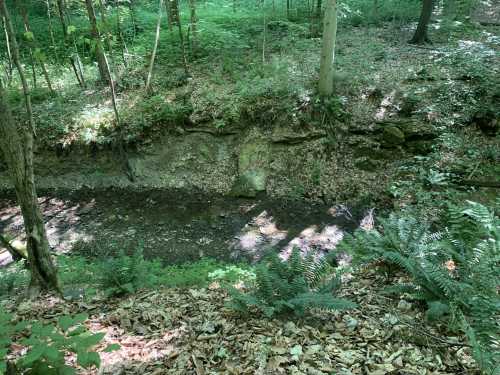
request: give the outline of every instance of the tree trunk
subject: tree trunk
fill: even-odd
[[[42,215],[38,205],[34,179],[33,160],[33,151],[34,137],[30,129],[25,127],[20,135],[9,108],[3,87],[0,87],[0,120],[2,124],[0,128],[0,148],[2,149],[7,166],[15,187],[17,199],[21,208],[27,239],[28,265],[31,273],[30,292],[35,293],[41,290],[52,290],[59,291],[57,272],[51,257]]]
[[[13,65],[11,53],[10,42],[5,19],[6,18],[2,17],[2,23],[5,37],[7,54],[7,68],[6,66],[7,78],[9,84],[12,78],[13,69]]]
[[[163,6],[163,0],[160,0],[159,3],[158,18],[156,28],[156,32],[154,44],[153,49],[151,56],[148,72],[145,89],[149,91],[155,59],[160,35],[161,22]]]
[[[105,83],[110,83],[111,78],[108,74],[108,70],[106,67],[106,60],[97,24],[97,21],[94,8],[91,0],[85,0],[86,7],[91,28],[91,36],[94,41],[95,45],[95,52],[99,71],[100,75],[100,80]]]
[[[5,19],[12,46],[12,55],[22,83],[29,123],[29,127],[23,127],[20,134],[10,111],[4,91],[3,86],[0,84],[0,134],[0,147],[2,151],[15,187],[17,198],[21,207],[27,239],[28,262],[31,273],[30,291],[35,292],[40,289],[45,290],[54,290],[59,292],[57,270],[52,261],[42,215],[38,205],[34,179],[33,158],[33,150],[35,129],[32,112],[30,95],[23,69],[19,57],[19,50],[13,26],[4,0],[0,0],[0,11]]]
[[[15,34],[15,30],[11,21],[9,13],[4,0],[0,0],[0,13],[4,18],[8,37],[11,43],[11,50],[13,62],[17,69],[19,74],[22,86],[25,99],[25,103],[28,116],[30,130],[33,135],[36,134],[35,129],[32,112],[30,91],[27,82],[21,62],[19,52],[19,48]]]
[[[50,4],[50,0],[46,0],[47,17],[48,21],[48,29],[51,41],[51,42],[54,52],[55,59],[57,63],[59,63],[59,59],[58,55],[57,46],[55,42],[55,38],[54,36],[52,24],[52,20]]]
[[[319,89],[320,96],[330,96],[333,92],[334,59],[337,28],[337,0],[327,0],[324,18],[322,50],[321,55],[320,66]]]
[[[66,18],[65,5],[63,0],[57,0],[57,4],[61,26],[63,32],[65,45],[70,46],[71,44],[69,32]],[[80,61],[76,47],[76,44],[73,39],[75,51],[75,54],[70,57],[70,63],[72,67],[78,82],[81,87],[85,89],[85,82],[84,78],[83,73],[79,65],[79,61]]]
[[[13,246],[7,238],[0,234],[0,244],[4,246],[11,255],[14,261],[18,261],[23,259],[24,258],[22,254]]]
[[[178,28],[179,38],[181,46],[181,51],[183,60],[183,64],[184,70],[186,75],[189,75],[189,71],[188,67],[186,51],[185,42],[180,19],[178,0],[168,0],[170,4],[170,9],[172,13],[172,19],[173,23],[177,25]]]
[[[35,49],[36,47],[36,42],[35,37],[31,30],[30,26],[29,21],[27,10],[24,4],[20,4],[19,8],[22,16],[24,25],[25,31],[30,33],[33,35],[32,38],[31,43],[35,45]],[[44,61],[42,57],[37,57],[35,54],[35,58],[40,65],[48,87],[51,93],[55,92],[52,86],[52,84]],[[30,55],[31,53],[31,47],[30,49]]]
[[[171,4],[171,0],[167,0],[166,2],[165,0],[165,8],[167,16],[167,23],[168,29],[171,33],[173,30],[173,20]]]
[[[196,52],[198,38],[197,37],[198,32],[197,29],[197,25],[196,4],[196,0],[189,0],[190,14],[191,37],[191,53],[194,55]]]
[[[107,11],[104,3],[103,0],[99,0],[99,5],[102,23],[104,27],[104,35],[103,35],[106,45],[106,47],[110,55],[112,52],[112,46],[110,41],[109,34],[111,32],[109,24],[108,25]]]
[[[423,0],[422,10],[417,28],[413,37],[408,43],[415,44],[423,44],[430,41],[428,35],[428,25],[431,18],[434,5],[434,0]]]
[[[128,53],[128,51],[125,39],[123,33],[121,24],[120,5],[119,5],[117,0],[115,0],[115,6],[117,14],[116,17],[116,26],[117,30],[118,38],[120,42],[122,57],[122,61],[123,59],[124,66],[127,66],[127,60],[126,56]]]

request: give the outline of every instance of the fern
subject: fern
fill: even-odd
[[[330,267],[324,259],[311,254],[303,258],[298,249],[294,249],[288,259],[284,261],[275,253],[256,268],[256,289],[249,293],[243,293],[235,289],[229,289],[232,297],[229,307],[241,312],[247,313],[254,309],[259,311],[268,317],[293,314],[297,316],[302,316],[308,311],[315,308],[329,310],[341,310],[355,308],[355,304],[347,300],[335,298],[334,293],[340,288],[340,278],[333,275]]]
[[[394,269],[406,272],[410,278],[408,283],[388,287],[390,293],[405,293],[427,305],[426,316],[429,320],[447,319],[451,327],[460,327],[466,334],[472,346],[477,361],[486,372],[493,373],[495,363],[500,363],[500,299],[499,295],[500,279],[500,221],[493,211],[478,203],[468,201],[466,207],[449,207],[446,228],[440,232],[431,232],[429,223],[421,223],[414,217],[401,218],[394,215],[381,222],[382,226],[381,230],[359,231],[345,240],[340,247],[353,255],[355,262],[362,263],[381,261]]]

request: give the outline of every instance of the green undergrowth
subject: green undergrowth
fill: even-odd
[[[57,256],[57,262],[59,269],[59,275],[64,295],[69,299],[91,298],[100,295],[108,297],[125,295],[143,289],[162,287],[182,288],[199,287],[205,287],[213,282],[234,284],[241,280],[250,281],[255,278],[252,268],[246,264],[227,264],[208,257],[195,262],[166,266],[157,260],[145,260],[139,248],[133,255],[126,255],[122,252],[115,256],[99,260],[93,259],[91,260],[80,256],[62,255]],[[29,281],[29,274],[22,263],[17,263],[8,267],[0,269],[0,295],[12,295],[25,289]]]

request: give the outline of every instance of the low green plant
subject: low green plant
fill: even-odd
[[[339,310],[356,308],[356,304],[350,301],[334,297],[340,286],[340,278],[334,274],[333,270],[325,260],[317,258],[315,254],[310,254],[303,258],[298,249],[294,249],[287,260],[282,260],[278,254],[273,254],[256,267],[256,288],[248,293],[241,292],[234,288],[229,288],[232,299],[228,306],[237,311],[246,313],[255,308],[269,318],[275,315],[290,315],[303,316],[308,310],[316,308],[330,310]]]
[[[426,308],[426,315],[429,320],[447,320],[451,329],[461,329],[467,336],[473,348],[476,360],[485,371],[493,370],[496,363],[500,363],[500,319],[500,298],[498,293],[500,284],[500,220],[493,211],[478,203],[468,202],[465,208],[450,207],[445,229],[439,232],[432,231],[430,224],[408,214],[404,217],[391,216],[385,220],[381,220],[381,230],[359,231],[345,240],[340,247],[353,255],[356,262],[364,263],[377,261],[390,267],[391,271],[402,270],[409,275],[408,283],[391,286],[388,291],[392,293],[404,294],[422,303]]]
[[[57,324],[45,324],[35,321],[26,321],[14,323],[10,314],[0,311],[0,375],[9,371],[13,373],[28,373],[34,375],[43,375],[76,374],[76,369],[67,365],[65,361],[65,356],[70,353],[76,354],[77,365],[83,368],[100,368],[100,356],[93,348],[103,340],[104,333],[91,334],[83,324],[89,317],[85,314],[79,314],[73,317],[69,316],[63,316],[58,319]],[[16,338],[16,343],[28,348],[25,353],[14,361],[7,361],[6,357],[10,347]],[[108,352],[118,349],[119,345],[109,345],[104,351]]]
[[[194,287],[192,286],[204,287],[212,281],[220,281],[235,282],[242,278],[251,277],[251,271],[247,270],[248,266],[244,265],[226,265],[213,259],[205,258],[195,262],[178,265],[173,265],[165,267],[162,271],[160,279],[160,284],[170,287]]]
[[[97,283],[107,296],[119,296],[135,292],[139,289],[155,286],[158,282],[158,276],[162,268],[160,262],[156,261],[148,261],[144,259],[142,249],[138,248],[133,255],[127,255],[122,251],[116,256],[110,257],[98,263],[96,273]]]
[[[238,265],[230,265],[225,267],[216,269],[208,274],[208,278],[211,280],[224,282],[233,283],[241,281],[246,282],[254,282],[256,278],[256,274],[253,271]]]
[[[22,263],[19,262],[6,268],[0,269],[0,296],[9,294],[16,290],[16,289],[26,287],[29,281],[29,275],[27,270],[23,268]]]

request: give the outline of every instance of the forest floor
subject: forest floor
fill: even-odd
[[[358,226],[363,214],[362,209],[352,208],[345,211],[328,206],[299,201],[283,201],[264,198],[253,200],[162,191],[132,191],[111,189],[107,191],[77,191],[65,194],[48,193],[43,195],[39,200],[45,220],[50,245],[59,252],[101,257],[116,253],[118,248],[128,251],[141,246],[147,259],[157,258],[168,264],[177,264],[209,257],[232,261],[245,260],[256,261],[268,247],[287,248],[292,244],[317,248],[327,251],[334,248],[342,236],[343,231],[351,232]],[[14,199],[0,199],[0,230],[21,242],[25,241],[21,212]]]
[[[104,332],[103,349],[107,344],[118,343],[121,347],[118,351],[101,354],[102,364],[100,370],[89,370],[80,374],[145,374],[149,375],[174,374],[184,375],[225,374],[284,374],[307,375],[334,374],[342,375],[361,374],[377,375],[394,374],[419,375],[469,375],[478,373],[469,348],[461,336],[442,335],[439,325],[428,326],[419,307],[401,298],[392,299],[383,293],[387,279],[372,269],[364,269],[352,275],[346,275],[342,295],[358,303],[359,308],[348,312],[319,312],[304,320],[269,320],[258,317],[239,316],[224,306],[229,299],[226,291],[217,281],[202,289],[162,289],[139,292],[125,298],[71,303],[54,298],[20,302],[12,298],[5,301],[6,310],[14,310],[21,320],[35,319],[50,322],[62,315],[84,312],[90,315],[87,325],[92,332]],[[68,357],[69,363],[75,362],[74,358]]]

